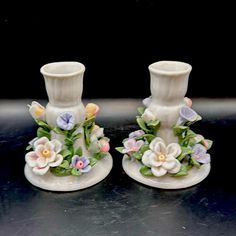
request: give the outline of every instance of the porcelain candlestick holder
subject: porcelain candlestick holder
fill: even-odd
[[[104,136],[104,129],[95,124],[95,120],[99,107],[93,103],[88,103],[85,108],[81,100],[83,85],[83,76],[85,69],[83,64],[76,62],[55,62],[43,66],[40,70],[44,78],[49,101],[46,108],[34,101],[29,107],[29,112],[35,120],[38,126],[37,133],[37,137],[30,142],[27,151],[25,158],[26,162],[25,169],[25,175],[30,183],[45,190],[58,191],[72,191],[87,188],[103,180],[109,173],[112,167],[112,158],[109,152],[109,139]]]
[[[190,128],[191,124],[202,119],[191,107],[193,102],[185,96],[188,84],[188,78],[192,68],[189,64],[175,61],[162,61],[151,64],[149,67],[151,78],[151,96],[143,101],[145,107],[138,108],[139,115],[137,117],[137,122],[140,129],[130,133],[128,138],[124,139],[123,146],[116,149],[124,155],[122,164],[125,171],[130,177],[140,182],[149,186],[166,189],[176,189],[185,188],[196,184],[206,178],[210,170],[210,155],[206,152],[212,146],[212,141],[206,139],[201,135],[194,133]]]

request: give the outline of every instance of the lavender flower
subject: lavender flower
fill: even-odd
[[[79,169],[80,172],[85,173],[90,171],[91,169],[91,165],[89,165],[90,163],[89,159],[86,157],[80,157],[76,155],[72,157],[71,167],[78,169]]]
[[[65,130],[69,130],[73,129],[75,121],[75,119],[73,113],[69,112],[65,112],[63,113],[57,117],[56,124],[57,122],[58,127],[60,127],[60,128]]]
[[[132,139],[128,139],[128,140],[124,142],[124,147],[125,147],[122,151],[122,153],[126,154],[125,153],[137,152],[141,147],[144,143],[144,141],[142,140],[136,141],[133,137]]]
[[[194,121],[199,117],[197,113],[194,110],[187,106],[183,106],[180,110],[180,116],[177,122],[177,125],[181,125],[185,123],[187,121],[193,122]]]
[[[205,164],[210,163],[210,154],[207,153],[206,149],[203,145],[199,144],[197,144],[193,147],[193,151],[192,158],[193,158],[200,163],[201,163]]]
[[[135,131],[129,134],[129,139],[134,138],[132,139],[138,138],[145,134],[146,133],[142,130],[139,130]]]

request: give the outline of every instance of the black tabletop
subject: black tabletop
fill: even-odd
[[[166,190],[151,188],[141,184],[128,177],[122,169],[122,156],[114,150],[129,133],[137,128],[135,121],[136,109],[142,100],[122,99],[124,100],[93,100],[102,107],[97,122],[104,127],[106,136],[110,137],[111,151],[114,163],[113,169],[105,179],[96,185],[84,190],[64,193],[45,191],[31,185],[24,177],[25,151],[27,144],[34,136],[37,128],[26,107],[30,100],[1,100],[0,105],[0,229],[0,235],[68,235],[81,235],[85,236],[98,235],[156,235],[236,235],[236,186],[235,182],[236,164],[235,140],[236,124],[236,99],[194,99],[194,108],[204,119],[192,128],[215,142],[210,152],[212,159],[212,168],[208,177],[200,183],[192,187],[179,190]],[[41,102],[46,104],[46,100]]]

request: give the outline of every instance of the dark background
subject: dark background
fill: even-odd
[[[93,1],[87,0],[74,3],[69,1],[57,2],[49,6],[49,1],[45,2],[39,1],[14,3],[9,1],[1,7],[1,39],[0,48],[1,70],[1,89],[0,98],[47,98],[42,75],[39,71],[40,67],[46,63],[57,61],[78,61],[86,65],[83,98],[143,98],[150,95],[148,65],[158,60],[177,60],[189,63],[194,67],[190,75],[189,87],[187,95],[191,97],[235,97],[234,76],[234,60],[229,58],[235,58],[235,38],[232,34],[235,30],[235,15],[232,7],[225,2],[207,4],[203,1],[185,2],[181,1],[176,4],[169,1],[150,0],[116,1]],[[13,85],[16,90],[12,91]]]

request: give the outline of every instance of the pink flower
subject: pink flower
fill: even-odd
[[[124,147],[126,147],[122,150],[122,154],[123,152],[124,154],[127,153],[137,152],[141,147],[144,143],[144,141],[142,140],[137,141],[133,138],[131,138],[124,142]]]
[[[62,155],[58,154],[60,153],[62,147],[62,143],[59,141],[55,139],[51,141],[49,141],[47,137],[42,137],[37,140],[33,143],[34,149],[34,151],[31,151],[26,154],[25,159],[27,164],[31,167],[33,172],[38,175],[44,175],[48,171],[50,167],[54,167],[58,166],[62,163],[63,159]]]
[[[189,107],[191,108],[192,106],[192,100],[190,98],[186,97],[184,99],[185,104]]]
[[[110,146],[108,141],[104,139],[100,139],[99,141],[100,149],[101,152],[106,153],[110,150]]]

